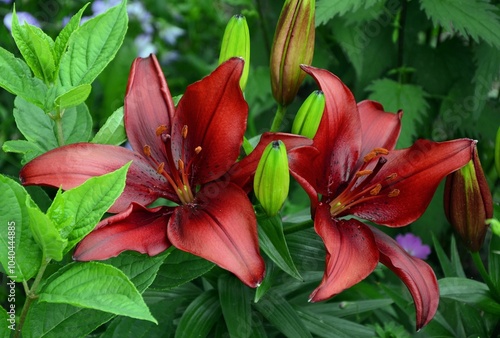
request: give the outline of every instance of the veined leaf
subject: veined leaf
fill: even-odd
[[[230,336],[243,338],[250,337],[252,330],[252,321],[251,298],[248,288],[235,277],[234,276],[225,274],[218,278],[218,283],[219,297],[223,315]]]
[[[105,144],[118,145],[122,144],[127,138],[124,126],[124,119],[123,121],[124,114],[123,107],[119,107],[111,116],[110,115],[103,126],[99,130],[91,141],[93,143]]]
[[[65,109],[77,106],[84,102],[88,97],[90,93],[92,88],[90,84],[83,84],[73,88],[69,90],[63,94],[58,96],[55,100],[55,106],[60,109]]]
[[[316,8],[316,26],[324,24],[337,15],[341,16],[348,12],[356,11],[361,8],[369,8],[383,1],[381,0],[354,0],[350,1],[338,0],[318,0]]]
[[[440,25],[450,31],[455,30],[465,37],[469,36],[477,42],[481,39],[494,46],[500,47],[500,17],[495,13],[499,10],[487,1],[481,0],[442,0],[438,1],[432,0],[420,0],[421,6],[432,20],[435,25]]]
[[[220,303],[215,290],[210,290],[201,294],[190,304],[184,312],[180,320],[176,331],[175,338],[189,338],[198,336],[203,337],[207,336],[213,326],[221,315]]]
[[[87,142],[90,138],[92,131],[92,118],[88,109],[85,103],[82,103],[77,106],[69,108],[65,110],[64,115],[62,119],[62,126],[64,137],[65,144],[70,144],[80,142]],[[54,134],[56,131],[54,129]]]
[[[156,323],[144,301],[134,285],[122,271],[110,265],[97,262],[87,262],[85,263],[73,263],[64,267],[52,275],[47,282],[39,296],[39,302],[63,303],[70,304],[75,306],[99,310],[129,317],[151,321]]]
[[[8,140],[3,143],[2,148],[3,152],[11,152],[20,154],[24,155],[21,161],[22,166],[45,151],[38,145],[32,142],[24,140]]]

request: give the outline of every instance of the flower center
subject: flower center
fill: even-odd
[[[354,206],[376,198],[386,193],[388,197],[395,197],[399,195],[400,189],[388,189],[396,178],[397,174],[393,173],[381,180],[380,179],[374,180],[374,178],[388,160],[380,155],[387,155],[389,151],[383,148],[376,148],[364,157],[364,162],[360,169],[356,173],[342,193],[329,203],[331,207],[330,210],[332,216],[339,216]],[[377,159],[374,169],[367,169],[368,165]]]
[[[149,145],[145,145],[143,149],[145,156],[151,158],[157,167],[156,171],[160,174],[165,177],[176,193],[182,204],[188,204],[194,201],[194,195],[189,182],[189,175],[192,162],[195,157],[194,155],[189,162],[185,164],[186,155],[185,151],[186,145],[185,141],[188,133],[188,126],[184,125],[181,132],[182,136],[181,151],[180,158],[176,161],[174,160],[172,152],[172,144],[171,135],[165,132],[169,129],[164,125],[160,125],[156,130],[156,135],[160,137],[165,146],[166,162],[159,162],[151,156],[151,149]],[[195,155],[198,155],[202,150],[201,146],[197,146],[194,150]]]

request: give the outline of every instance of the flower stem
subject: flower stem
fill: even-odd
[[[14,338],[20,337],[24,323],[30,307],[37,297],[38,299],[37,291],[39,284],[48,265],[51,259],[46,259],[44,258],[41,265],[36,277],[30,289],[26,290],[26,294],[27,298],[22,310],[20,317],[19,324],[15,333]],[[27,288],[27,284],[23,282],[24,287]]]
[[[474,263],[480,274],[483,279],[487,285],[494,299],[498,302],[500,302],[500,295],[499,291],[491,279],[487,271],[486,270],[482,260],[479,254],[479,252],[470,252],[471,255]]]
[[[277,111],[272,124],[270,131],[273,132],[277,132],[279,129],[283,120],[286,110],[286,106],[279,104],[278,107]]]

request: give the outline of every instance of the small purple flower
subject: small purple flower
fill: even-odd
[[[430,246],[423,244],[421,238],[411,233],[407,233],[405,234],[398,234],[395,239],[400,246],[407,252],[411,255],[418,258],[423,259],[427,259],[431,252]]]
[[[9,4],[13,1],[11,0],[0,0],[0,3]]]
[[[40,23],[34,16],[27,12],[16,12],[18,19],[20,25],[23,25],[25,22],[31,25],[35,26],[40,27]],[[11,31],[12,25],[12,18],[13,14],[12,13],[8,13],[4,18],[3,22],[9,31]]]

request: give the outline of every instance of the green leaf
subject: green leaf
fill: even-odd
[[[366,337],[374,337],[375,331],[368,326],[365,326],[352,321],[338,318],[331,314],[319,316],[311,312],[305,311],[302,309],[298,309],[297,312],[299,316],[303,321],[306,327],[314,334],[321,337],[343,337],[348,338],[355,337],[359,338]]]
[[[250,337],[252,330],[251,296],[248,288],[232,275],[224,274],[218,278],[218,286],[220,303],[225,322],[230,336],[242,338]]]
[[[173,249],[172,253],[168,256],[163,265],[160,269],[156,278],[151,287],[158,290],[168,290],[177,287],[205,274],[213,268],[215,264],[204,259],[181,250]]]
[[[94,309],[134,318],[146,320],[157,323],[150,313],[148,308],[135,286],[122,271],[110,265],[97,262],[87,262],[85,263],[73,263],[66,266],[55,273],[50,277],[39,296],[39,302],[64,303],[86,308]]]
[[[54,222],[60,233],[62,238],[68,239],[68,244],[63,253],[65,253],[72,249],[82,238],[92,231],[103,215],[108,210],[123,191],[125,184],[126,175],[130,162],[121,168],[113,172],[100,176],[91,178],[81,185],[63,193],[58,193],[47,213],[50,219]]]
[[[494,234],[491,238],[489,250],[488,271],[492,280],[493,284],[495,284],[498,291],[500,294],[500,237],[495,235]]]
[[[21,97],[25,100],[34,104],[38,107],[44,107],[45,98],[48,88],[40,79],[34,77],[26,63],[20,59],[16,58],[12,53],[0,47],[0,86],[9,92],[13,94]]]
[[[22,154],[24,155],[21,161],[22,166],[45,151],[38,145],[32,142],[24,140],[10,140],[4,142],[1,149],[5,152],[10,152]]]
[[[3,307],[0,307],[0,321],[5,324],[0,326],[0,338],[9,338],[11,337],[11,333],[16,329],[16,322],[15,313],[11,317]],[[9,307],[9,311],[13,311],[10,309]],[[14,312],[15,312],[15,308],[14,307]]]
[[[367,9],[383,1],[381,0],[354,0],[350,1],[338,0],[318,0],[316,7],[316,26],[324,24],[336,16],[341,16],[348,12],[352,12],[357,10],[361,8]]]
[[[123,114],[123,107],[120,107],[108,118],[103,126],[99,130],[91,141],[93,143],[104,144],[119,145],[123,143],[127,138],[125,131],[124,125]]]
[[[280,216],[269,216],[259,207],[256,211],[257,215],[259,240],[260,245],[262,249],[282,270],[299,280],[303,280],[295,265],[289,251],[283,231],[283,225]]]
[[[64,140],[65,144],[70,144],[80,142],[87,142],[90,138],[92,131],[92,118],[89,112],[88,108],[84,102],[75,107],[69,108],[65,110],[62,120],[62,125]],[[54,133],[56,133],[55,126],[54,124]]]
[[[473,80],[475,85],[474,90],[474,107],[473,118],[477,119],[479,115],[483,110],[487,101],[488,93],[491,89],[495,80],[498,79],[498,75],[500,72],[500,47],[495,48],[484,43],[474,46],[474,57],[477,68]]]
[[[54,41],[38,27],[26,23],[20,25],[15,11],[14,9],[12,19],[12,36],[13,36],[17,46],[25,60],[27,64],[31,69],[36,77],[43,80],[46,84],[52,82],[55,69],[55,65],[52,51],[54,46]]]
[[[445,277],[466,277],[464,272],[460,261],[456,244],[455,238],[452,236],[450,248],[451,254],[451,261],[447,256],[437,238],[436,238],[433,233],[432,238],[433,242],[435,251],[438,257],[440,265],[443,270]]]
[[[375,81],[365,89],[372,92],[369,96],[369,99],[377,101],[381,103],[386,111],[396,112],[402,108],[403,112],[402,127],[400,137],[397,144],[399,148],[405,148],[411,146],[417,134],[416,125],[422,122],[422,118],[427,112],[428,104],[425,98],[429,95],[419,86],[408,84],[401,84],[395,81],[386,78]]]
[[[175,338],[206,337],[215,323],[221,315],[220,303],[215,290],[209,290],[201,294],[186,308],[180,320],[176,331]]]
[[[500,304],[493,299],[486,284],[476,281],[464,278],[443,278],[438,281],[441,297],[455,300],[459,302],[463,302],[480,309],[491,314],[500,315]]]
[[[95,79],[115,56],[121,45],[126,33],[128,20],[125,0],[121,4],[110,9],[104,13],[91,19],[86,22],[71,35],[68,42],[68,51],[62,56],[59,71],[59,83],[65,86],[77,86],[81,84],[91,84]]]
[[[431,0],[420,0],[421,7],[436,26],[439,25],[443,26],[446,30],[451,31],[455,30],[465,37],[469,36],[478,43],[480,37],[489,44],[500,47],[500,22],[496,7],[487,1],[481,0],[443,0],[439,1]]]
[[[304,324],[296,311],[288,302],[285,298],[276,293],[268,292],[259,302],[254,304],[257,310],[270,322],[287,337],[295,337],[299,338],[312,337],[309,331]]]
[[[61,261],[63,257],[63,251],[67,244],[67,239],[62,239],[57,229],[49,217],[40,210],[37,206],[32,203],[29,197],[26,201],[26,205],[30,220],[30,228],[36,243],[38,244],[42,251],[43,257],[45,260],[49,260],[53,259],[57,261]]]
[[[28,280],[36,274],[41,264],[42,257],[42,253],[38,246],[34,240],[30,228],[30,218],[26,206],[26,200],[29,196],[24,188],[16,182],[0,174],[0,190],[2,193],[2,203],[0,203],[0,261],[6,274],[12,279],[19,282]]]
[[[55,106],[60,109],[65,109],[77,106],[84,102],[88,97],[90,93],[92,88],[90,84],[82,84],[71,89],[63,94],[58,96],[55,100]]]
[[[72,17],[56,38],[53,51],[54,53],[54,58],[55,64],[58,68],[62,55],[66,52],[70,36],[80,27],[80,21],[84,11],[91,2],[88,2]]]
[[[392,299],[386,298],[375,299],[352,301],[331,302],[310,304],[302,307],[301,308],[317,315],[329,315],[340,318],[341,317],[345,317],[353,315],[358,315],[362,313],[390,307],[394,302]]]

